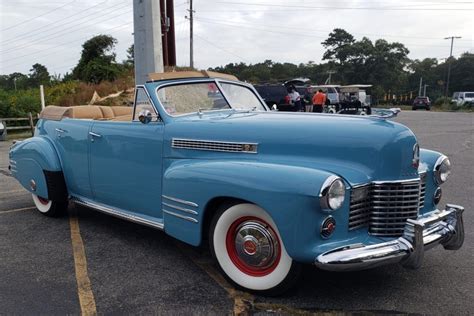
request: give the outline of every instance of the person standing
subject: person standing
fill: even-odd
[[[327,96],[323,93],[322,89],[319,89],[317,93],[313,96],[312,100],[313,106],[313,112],[322,113],[323,111],[323,107],[325,104]]]
[[[295,107],[295,111],[301,111],[301,97],[299,93],[296,89],[295,87],[291,87],[290,90],[291,91],[289,94],[291,105],[292,103]]]

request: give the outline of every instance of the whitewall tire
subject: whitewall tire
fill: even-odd
[[[56,217],[61,215],[65,213],[67,209],[68,205],[67,198],[63,198],[56,200],[50,200],[40,197],[36,194],[32,194],[32,198],[36,208],[42,214],[47,216]]]
[[[221,269],[229,280],[241,288],[262,294],[275,295],[287,290],[296,280],[300,270],[300,265],[294,262],[286,251],[277,227],[273,220],[263,209],[256,205],[248,203],[224,205],[217,213],[212,222],[209,236],[211,249]]]

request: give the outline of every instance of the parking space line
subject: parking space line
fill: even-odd
[[[33,206],[31,207],[27,207],[23,208],[15,209],[4,211],[0,211],[0,215],[5,214],[17,212],[31,210],[33,210],[37,208]]]
[[[72,210],[69,217],[73,255],[75,264],[75,271],[78,290],[78,293],[81,310],[81,314],[85,316],[97,315],[96,305],[87,269],[87,263],[84,246],[80,231],[78,219],[75,210]]]

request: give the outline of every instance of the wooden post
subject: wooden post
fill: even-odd
[[[45,102],[44,89],[43,85],[40,85],[40,93],[41,105],[41,109],[42,111],[45,107]]]
[[[33,137],[34,135],[34,127],[35,129],[34,124],[32,114],[30,111],[28,114],[29,122],[32,134]]]

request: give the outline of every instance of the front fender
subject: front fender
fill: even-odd
[[[15,177],[25,189],[44,198],[49,198],[48,193],[47,183],[44,171],[61,171],[61,166],[59,158],[55,149],[51,142],[46,138],[36,136],[20,142],[12,146],[9,154],[10,160],[10,167],[13,177]],[[32,187],[31,181],[34,181],[36,188]]]
[[[197,223],[188,222],[164,213],[165,228],[166,232],[174,237],[194,245],[201,244],[205,211],[215,211],[206,209],[207,204],[213,199],[219,197],[228,197],[245,200],[258,205],[267,211],[277,225],[287,252],[295,259],[307,257],[301,253],[306,251],[303,246],[312,244],[319,239],[319,227],[322,219],[328,215],[320,211],[318,194],[323,183],[331,173],[309,168],[251,161],[224,161],[181,160],[168,162],[169,166],[164,173],[163,186],[163,195],[197,204]]]

